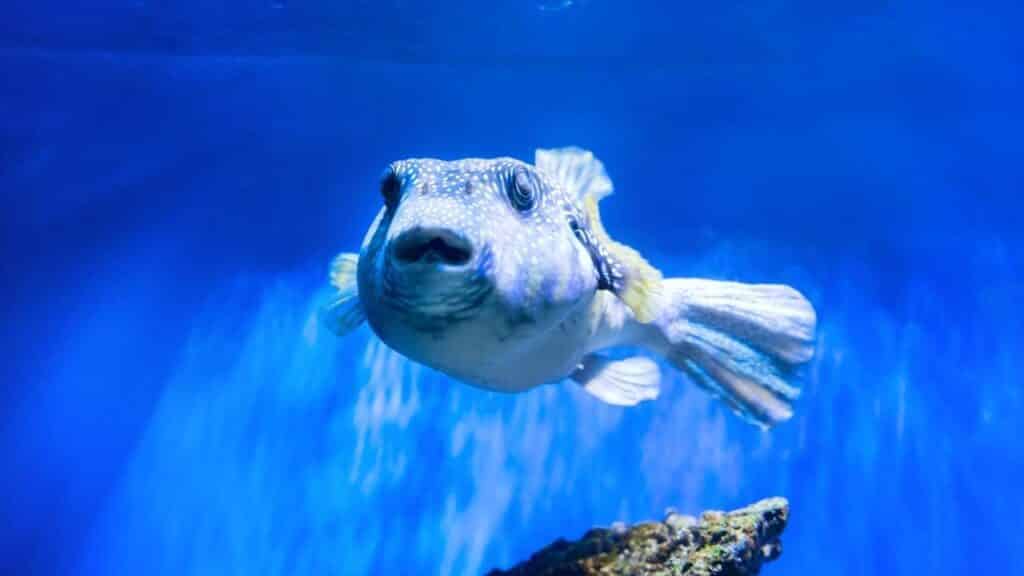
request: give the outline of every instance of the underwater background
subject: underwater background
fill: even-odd
[[[3,384],[0,388],[0,572],[7,574],[475,574],[512,565],[557,537],[576,538],[591,526],[661,518],[668,506],[690,514],[781,494],[793,507],[782,556],[765,574],[1024,574],[1021,336],[1024,271],[1021,38],[1022,9],[1012,3],[558,1],[197,2],[12,0],[0,21],[0,189],[3,195]],[[478,390],[403,361],[374,340],[366,327],[341,340],[319,327],[313,314],[326,295],[326,266],[335,253],[355,249],[381,203],[377,180],[387,162],[403,157],[532,156],[535,147],[587,147],[604,161],[617,191],[601,205],[607,229],[671,275],[789,283],[808,295],[819,312],[819,348],[793,419],[768,433],[749,426],[681,377],[672,375],[661,398],[629,410],[603,405],[570,383],[510,396]]]

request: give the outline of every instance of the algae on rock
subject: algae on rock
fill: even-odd
[[[707,511],[699,518],[670,513],[663,522],[645,522],[633,526],[591,529],[577,542],[559,540],[533,555],[529,560],[507,570],[493,570],[489,576],[635,575],[738,576],[758,573],[762,563],[776,559],[781,553],[780,536],[786,525],[788,517],[788,502],[782,498],[771,498],[732,512]]]

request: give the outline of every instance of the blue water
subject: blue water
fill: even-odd
[[[1024,395],[1020,371],[1024,265],[1020,194],[1024,187],[1020,8],[910,2],[685,3],[612,0],[577,2],[304,2],[162,3],[110,0],[83,8],[52,0],[14,0],[0,21],[2,234],[4,383],[0,388],[0,572],[14,574],[474,574],[511,565],[557,537],[577,537],[591,526],[661,517],[668,506],[692,513],[782,494],[793,504],[783,555],[765,574],[1023,574]],[[658,400],[629,410],[604,406],[569,384],[508,397],[471,388],[387,354],[365,328],[340,341],[309,320],[325,289],[326,264],[335,253],[356,248],[380,203],[376,179],[389,160],[411,156],[516,156],[529,160],[535,147],[588,147],[604,160],[618,191],[602,205],[607,228],[670,274],[791,284],[807,294],[820,312],[819,352],[793,419],[768,434],[750,427],[678,376]]]

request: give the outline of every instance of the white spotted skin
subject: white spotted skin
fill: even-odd
[[[370,326],[386,344],[413,360],[446,373],[469,384],[512,393],[566,378],[601,339],[598,333],[609,334],[608,307],[624,308],[607,292],[597,292],[597,272],[588,251],[577,240],[567,222],[565,194],[531,165],[509,158],[445,161],[429,159],[403,160],[392,164],[384,177],[398,183],[396,193],[367,236],[358,262],[359,295]],[[394,255],[402,237],[423,230],[463,240],[472,253],[466,262],[404,261]],[[523,189],[514,187],[518,175],[530,183],[534,201],[528,210],[522,210],[512,195]],[[629,311],[617,311],[625,323]]]

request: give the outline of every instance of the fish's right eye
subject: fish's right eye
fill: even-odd
[[[535,184],[527,171],[522,168],[518,168],[513,174],[509,197],[512,204],[519,212],[526,213],[530,212],[535,206],[537,199],[537,193]]]
[[[398,203],[401,190],[401,183],[397,175],[393,169],[389,168],[385,173],[381,182],[381,192],[387,207],[392,208]]]

